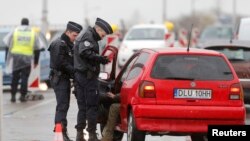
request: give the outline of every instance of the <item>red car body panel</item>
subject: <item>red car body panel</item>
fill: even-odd
[[[233,84],[238,84],[239,82],[238,78],[230,63],[223,54],[213,51],[192,49],[188,52],[183,49],[168,49],[151,50],[147,49],[140,50],[150,54],[147,62],[138,76],[133,79],[125,80],[122,85],[120,93],[121,95],[121,123],[120,127],[125,133],[127,130],[128,118],[130,110],[133,114],[135,119],[137,129],[142,131],[157,132],[169,132],[182,133],[203,132],[207,132],[208,125],[213,124],[232,124],[241,125],[245,124],[246,113],[241,94],[241,100],[229,100],[230,88]],[[224,58],[232,72],[233,76],[233,80],[222,81],[202,80],[194,80],[196,84],[195,89],[212,89],[212,99],[186,99],[188,98],[178,99],[174,99],[174,91],[176,88],[181,89],[190,88],[190,80],[181,81],[179,80],[157,79],[150,77],[151,70],[157,57],[160,55],[188,55],[186,54],[195,55],[220,56]],[[155,98],[141,98],[139,95],[139,89],[141,82],[146,80],[154,83],[156,96]]]

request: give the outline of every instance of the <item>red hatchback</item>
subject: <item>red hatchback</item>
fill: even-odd
[[[192,141],[203,141],[208,130],[208,125],[244,125],[246,114],[243,99],[243,93],[241,85],[237,76],[232,66],[226,57],[221,53],[214,51],[192,48],[188,51],[184,48],[148,49],[143,49],[134,54],[127,62],[113,82],[115,71],[116,58],[117,51],[112,47],[108,47],[109,52],[114,60],[112,71],[109,81],[113,84],[111,90],[115,93],[120,93],[121,97],[120,127],[123,132],[127,132],[127,137],[128,141],[145,141],[145,134],[172,135],[191,135]]]

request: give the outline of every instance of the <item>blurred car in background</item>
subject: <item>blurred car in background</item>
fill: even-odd
[[[136,25],[134,26],[126,33],[119,49],[118,58],[118,66],[121,67],[125,64],[129,57],[137,51],[143,48],[161,48],[166,47],[166,41],[165,39],[168,32],[168,31],[165,25],[163,24],[143,24],[139,25]]]
[[[223,41],[211,42],[207,44],[204,45],[204,49],[214,50],[222,53],[226,55],[226,56],[233,66],[238,76],[243,87],[244,93],[244,102],[248,104],[250,104],[250,41],[246,41],[234,40],[231,42],[227,41],[229,40],[225,40]]]
[[[214,26],[209,26],[204,29],[201,33],[199,39],[198,38],[197,48],[201,48],[205,43],[210,42],[221,40],[225,40],[226,39],[230,40],[230,39],[234,38],[233,30],[232,26],[228,25],[212,25]]]
[[[40,57],[39,61],[40,65],[40,81],[42,82],[46,82],[46,83],[49,87],[49,76],[50,68],[49,70],[50,56],[48,50],[47,52],[48,44],[48,43],[44,35],[36,27],[37,36],[38,34],[39,38],[41,44],[44,49],[44,50],[40,52]],[[13,30],[14,29],[8,28],[0,28],[0,64],[2,68],[3,72],[3,85],[10,85],[11,83],[11,74],[7,74],[5,71],[5,64],[6,50],[6,46],[3,41],[3,39],[7,34]]]

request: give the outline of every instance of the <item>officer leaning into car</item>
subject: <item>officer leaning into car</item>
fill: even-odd
[[[63,137],[64,141],[73,141],[68,138],[67,129],[67,118],[66,118],[69,107],[70,99],[71,87],[71,83],[70,79],[73,79],[74,77],[73,56],[73,50],[74,42],[76,38],[82,29],[82,26],[74,22],[70,21],[69,21],[67,25],[66,31],[61,35],[61,37],[53,41],[50,45],[48,50],[50,51],[50,66],[51,70],[50,75],[50,81],[55,93],[57,102],[56,108],[55,119],[55,124],[60,123],[62,124],[62,129]]]
[[[74,67],[76,71],[75,73],[76,89],[76,94],[79,111],[78,112],[77,123],[76,127],[77,133],[76,141],[85,141],[83,134],[83,130],[86,126],[86,121],[87,119],[88,126],[87,130],[89,133],[89,141],[100,141],[97,139],[96,132],[97,117],[98,107],[99,92],[98,91],[98,80],[97,80],[100,70],[100,64],[106,64],[110,61],[107,57],[99,55],[99,47],[98,42],[102,39],[107,35],[113,33],[112,29],[109,23],[108,23],[102,19],[97,18],[94,27],[88,27],[86,32],[78,36],[78,38],[76,39],[74,55]]]

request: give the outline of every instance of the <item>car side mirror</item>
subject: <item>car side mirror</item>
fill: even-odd
[[[98,78],[103,80],[107,80],[109,78],[109,74],[106,72],[100,72]]]

